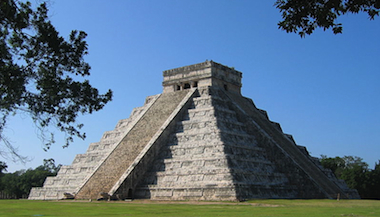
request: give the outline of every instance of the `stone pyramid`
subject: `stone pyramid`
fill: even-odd
[[[124,199],[187,200],[244,200],[254,198],[337,198],[359,198],[356,190],[349,189],[342,180],[337,180],[330,170],[323,169],[316,158],[311,157],[305,148],[296,144],[291,135],[283,133],[279,124],[269,120],[267,113],[257,108],[251,99],[243,97],[240,93],[242,73],[233,69],[212,61],[207,61],[202,63],[164,71],[163,94],[147,97],[144,105],[133,110],[129,118],[119,121],[114,130],[105,133],[99,142],[90,144],[86,153],[77,155],[71,166],[63,166],[55,177],[48,177],[42,188],[33,188],[28,199],[61,199],[65,198],[86,199]]]

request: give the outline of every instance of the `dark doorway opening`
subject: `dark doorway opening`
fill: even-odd
[[[127,199],[133,199],[133,190],[131,189],[128,190]]]
[[[191,87],[189,83],[185,83],[184,85],[184,89],[190,89]]]

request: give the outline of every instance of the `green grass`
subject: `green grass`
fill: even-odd
[[[226,203],[208,202],[191,203],[177,202],[165,203],[154,201],[148,202],[144,201],[122,202],[99,202],[77,201],[40,201],[18,200],[0,200],[0,216],[101,216],[166,216],[164,217],[177,216],[183,217],[192,216],[200,216],[205,217],[210,216],[214,217],[221,216],[237,216],[241,217],[248,216],[257,216],[261,217],[284,216],[295,217],[299,216],[306,217],[321,217],[325,216],[344,217],[355,217],[380,216],[380,201],[364,200],[343,200],[339,201],[333,200],[254,200],[242,203],[224,202]]]

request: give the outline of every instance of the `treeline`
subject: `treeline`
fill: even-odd
[[[364,199],[380,199],[380,161],[376,163],[374,169],[369,169],[368,165],[362,158],[354,156],[335,157],[333,158],[323,155],[320,159],[322,166],[326,168],[331,169],[338,179],[344,180],[350,188],[358,190],[359,195]],[[42,187],[47,176],[55,176],[57,173],[61,165],[56,166],[53,159],[45,159],[43,165],[40,166],[34,169],[22,170],[11,173],[5,173],[7,166],[5,163],[0,161],[0,199],[12,199],[27,198],[32,187]]]
[[[353,156],[335,157],[333,158],[322,155],[320,160],[323,167],[331,169],[338,179],[344,180],[349,187],[357,190],[362,199],[380,199],[380,161],[376,163],[374,169],[370,169],[367,163],[362,161],[364,160],[359,157]]]
[[[23,170],[17,171],[13,173],[6,173],[7,165],[3,162],[0,161],[0,199],[14,199],[27,198],[32,187],[39,187],[43,186],[43,184],[47,176],[55,176],[60,168],[60,165],[56,166],[53,159],[45,159],[43,165],[39,166],[34,169]]]

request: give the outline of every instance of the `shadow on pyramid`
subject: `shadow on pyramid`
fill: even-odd
[[[269,120],[266,112],[257,108],[251,99],[243,97],[240,93],[242,73],[233,69],[212,61],[207,61],[202,63],[164,71],[163,94],[147,97],[144,106],[134,109],[128,119],[120,120],[114,130],[105,133],[99,142],[90,144],[86,153],[77,155],[71,166],[62,166],[56,177],[47,177],[43,187],[31,189],[29,199],[47,200],[58,199],[118,199],[191,200],[214,200],[239,201],[256,198],[360,198],[356,190],[348,188],[342,180],[338,180],[331,171],[323,168],[317,159],[310,156],[305,147],[296,145],[291,135],[284,134],[279,124]]]

